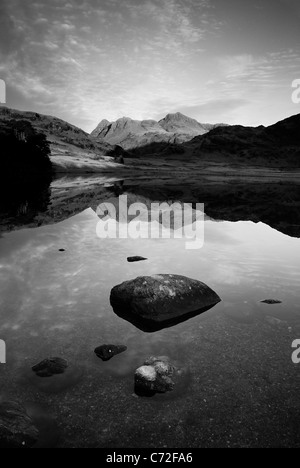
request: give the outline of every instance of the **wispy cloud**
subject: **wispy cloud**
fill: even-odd
[[[217,0],[83,0],[75,0],[64,3],[59,0],[26,2],[19,0],[0,0],[0,77],[6,80],[8,88],[8,105],[54,114],[90,130],[103,118],[113,120],[123,115],[129,115],[135,118],[151,118],[173,110],[189,109],[195,115],[199,110],[200,118],[217,121],[227,113],[227,120],[233,121],[241,116],[242,106],[246,111],[249,102],[257,102],[271,98],[271,94],[288,86],[291,75],[295,80],[299,64],[299,48],[296,43],[294,49],[276,50],[266,50],[260,43],[259,50],[240,50],[232,31],[228,29],[228,23]],[[293,10],[298,5],[292,0],[271,0],[276,3],[283,2]],[[233,8],[235,1],[230,0],[228,8]],[[239,34],[242,40],[244,31]]]

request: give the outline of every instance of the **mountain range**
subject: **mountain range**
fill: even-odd
[[[169,114],[160,121],[150,120],[134,120],[128,117],[124,117],[112,122],[103,119],[91,134],[91,136],[96,142],[101,143],[105,142],[115,145],[119,145],[126,150],[130,150],[146,146],[155,143],[180,144],[189,141],[195,136],[202,135],[223,124],[211,125],[213,124],[203,124],[178,112],[179,113]]]
[[[187,141],[181,142],[171,141],[165,142],[155,138],[147,144],[131,149],[130,153],[136,158],[144,160],[148,158],[161,160],[166,159],[170,160],[177,159],[188,162],[193,161],[195,165],[207,163],[212,164],[217,164],[224,169],[230,165],[242,166],[246,167],[257,166],[267,168],[300,168],[300,113],[270,126],[248,127],[237,125],[215,125],[211,130],[196,136],[187,138]]]
[[[23,120],[29,122],[36,131],[44,134],[49,142],[51,151],[50,158],[56,172],[110,172],[118,168],[117,164],[127,162],[134,157],[144,163],[155,160],[157,165],[163,167],[163,160],[178,165],[189,165],[200,168],[206,165],[217,165],[224,171],[230,166],[247,168],[257,166],[267,169],[271,168],[298,169],[300,165],[300,113],[268,127],[245,127],[237,125],[230,126],[223,124],[202,124],[180,113],[170,114],[158,122],[154,120],[139,121],[124,117],[114,122],[103,120],[91,134],[60,119],[32,112],[26,112],[0,107],[0,129],[10,122]],[[130,168],[134,169],[137,163],[131,162]]]

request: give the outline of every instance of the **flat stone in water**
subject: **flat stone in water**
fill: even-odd
[[[266,300],[261,301],[261,303],[269,304],[270,305],[280,304],[283,302],[279,300],[270,299],[266,299]]]
[[[115,356],[124,352],[127,350],[127,347],[123,345],[102,345],[95,349],[95,351],[94,351],[97,356],[98,357],[104,361],[108,361],[109,360]]]
[[[38,364],[32,367],[33,372],[35,372],[38,377],[44,378],[48,378],[58,374],[63,374],[68,367],[68,362],[65,360],[61,358],[50,358],[44,360]]]
[[[149,259],[139,256],[134,256],[132,257],[128,257],[127,260],[130,264],[131,263],[143,261],[145,261]]]
[[[25,407],[16,402],[9,401],[0,403],[0,448],[31,448],[37,443],[39,436],[39,431],[31,418],[27,413]]]

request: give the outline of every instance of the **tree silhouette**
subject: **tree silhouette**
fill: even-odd
[[[0,206],[1,214],[11,217],[20,216],[33,218],[38,211],[42,211],[46,209],[49,202],[49,189],[52,179],[52,167],[50,159],[50,149],[49,144],[44,134],[36,132],[32,126],[28,121],[19,121],[11,120],[2,124],[0,130]]]

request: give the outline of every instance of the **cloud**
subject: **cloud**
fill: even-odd
[[[230,119],[231,115],[237,110],[241,108],[246,106],[250,102],[246,99],[231,98],[233,99],[221,99],[211,100],[203,104],[193,105],[180,107],[179,110],[182,113],[195,118],[203,123],[208,123],[212,122],[216,123],[216,116],[220,117],[218,123],[227,123]]]
[[[297,16],[300,16],[300,5],[299,0],[280,0],[282,4],[289,8],[290,8],[294,11],[293,12],[297,14]]]
[[[152,108],[148,103],[158,97],[171,97],[175,90],[174,73],[180,62],[185,62],[190,55],[199,52],[199,44],[208,30],[213,30],[215,24],[207,24],[209,2],[190,0],[148,0],[142,3],[136,0],[129,0],[123,3],[104,0],[99,4],[96,0],[81,3],[77,0],[71,3],[63,4],[57,0],[50,3],[43,0],[38,0],[34,3],[3,0],[5,14],[13,26],[11,34],[12,43],[18,40],[19,44],[15,49],[3,54],[0,69],[10,88],[18,94],[23,94],[24,99],[39,103],[39,111],[42,112],[41,103],[49,105],[49,97],[52,96],[51,107],[46,113],[55,113],[64,118],[66,114],[73,122],[78,119],[94,119],[94,123],[102,115],[112,119],[118,117],[117,113],[145,115]],[[196,10],[199,14],[196,21],[194,17]]]
[[[284,86],[297,77],[299,66],[299,49],[271,50],[240,50],[236,40],[237,31],[230,32],[215,0],[109,0],[76,0],[64,3],[59,0],[27,2],[19,0],[0,0],[0,77],[6,81],[8,89],[8,105],[47,114],[53,114],[91,131],[103,117],[111,121],[126,114],[135,118],[155,118],[173,110],[187,109],[206,120],[217,121],[224,105],[231,119],[239,118],[243,103],[246,110],[249,101],[267,103],[279,89],[283,96]],[[239,34],[243,40],[243,30]]]

